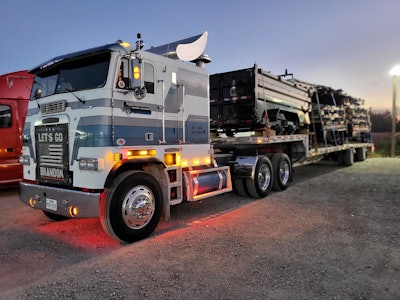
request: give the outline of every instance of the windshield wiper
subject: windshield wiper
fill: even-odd
[[[75,94],[73,89],[66,89],[67,91],[71,93],[74,97],[82,103],[85,104],[85,100],[82,99]]]

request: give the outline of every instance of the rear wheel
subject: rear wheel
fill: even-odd
[[[240,178],[235,178],[234,181],[235,190],[240,196],[247,197],[248,195],[246,191],[246,189],[245,184],[246,184],[244,179]]]
[[[281,190],[285,190],[289,186],[292,176],[292,168],[290,158],[284,153],[277,153],[272,156],[272,161],[271,159],[273,170],[273,189],[278,191]]]
[[[131,171],[123,173],[118,176],[110,189],[106,189],[101,203],[100,212],[100,217],[101,223],[105,231],[113,238],[120,241],[130,243],[146,238],[152,233],[158,224],[161,216],[163,202],[161,189],[157,181],[150,175],[141,171]]]
[[[258,160],[256,167],[254,176],[254,180],[252,179],[246,179],[246,184],[247,190],[250,196],[256,198],[261,198],[266,197],[272,188],[273,177],[272,166],[271,162],[265,155]]]
[[[353,149],[351,148],[343,151],[342,156],[342,161],[344,166],[352,166],[354,162],[354,156]]]
[[[367,156],[367,152],[366,148],[362,147],[360,148],[356,148],[355,151],[356,149],[355,157],[357,161],[363,161],[365,160]]]

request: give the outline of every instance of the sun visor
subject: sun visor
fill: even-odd
[[[208,35],[207,30],[202,34],[191,37],[181,40],[156,47],[152,47],[146,51],[174,59],[179,59],[185,61],[192,61],[200,57],[203,53],[206,47]]]

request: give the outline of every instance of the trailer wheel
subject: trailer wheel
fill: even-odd
[[[68,217],[56,214],[46,211],[42,211],[45,216],[50,219],[54,221],[61,221],[71,219]]]
[[[117,240],[124,242],[131,243],[148,237],[154,230],[158,224],[160,219],[163,205],[162,196],[162,192],[160,186],[153,176],[141,171],[131,171],[120,174],[116,179],[111,188],[105,190],[100,207],[100,218],[102,226],[108,235]]]
[[[248,193],[251,197],[257,198],[261,198],[266,197],[272,188],[273,178],[273,174],[272,170],[273,170],[271,162],[265,155],[258,160],[257,165],[255,170],[254,179],[246,179],[246,185]]]
[[[338,153],[338,160],[339,164],[346,166],[352,166],[354,162],[354,156],[353,149],[351,148],[342,151]]]
[[[356,161],[364,161],[366,159],[367,155],[367,149],[364,147],[360,147],[362,148],[356,148],[356,152],[355,155]]]
[[[246,191],[245,180],[241,178],[235,178],[234,181],[234,187],[237,194],[241,196],[246,197],[248,196],[248,193]]]
[[[287,189],[287,188],[290,184],[290,182],[292,178],[292,168],[290,158],[284,153],[277,153],[273,155],[271,160],[273,169],[273,189],[278,191]]]

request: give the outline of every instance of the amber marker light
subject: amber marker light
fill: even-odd
[[[34,198],[32,196],[29,200],[29,204],[32,208],[36,206],[37,202],[38,201]]]
[[[126,48],[130,47],[130,43],[128,42],[123,41],[119,43],[120,45]]]
[[[69,209],[69,213],[71,216],[72,217],[76,217],[78,214],[78,208],[74,206],[71,206]]]
[[[135,66],[133,72],[134,79],[136,80],[140,79],[140,68],[137,66]]]
[[[175,165],[176,163],[176,157],[175,153],[168,153],[164,154],[164,161],[166,165]]]
[[[140,157],[147,156],[156,156],[156,150],[152,149],[141,149],[139,150],[128,150],[127,152],[127,156],[129,157],[142,156]]]
[[[113,156],[114,161],[117,162],[122,160],[122,154],[118,153],[114,153]]]

